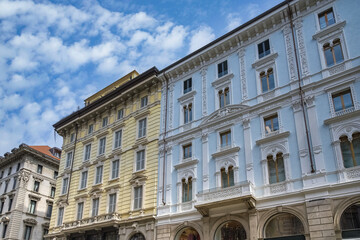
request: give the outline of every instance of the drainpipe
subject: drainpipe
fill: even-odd
[[[300,102],[302,110],[305,128],[307,141],[309,158],[310,158],[311,173],[314,173],[315,171],[313,162],[313,158],[311,149],[311,145],[310,134],[308,130],[308,119],[307,119],[305,111],[306,111],[304,103],[304,93],[301,86],[301,82],[302,80],[300,74],[296,45],[295,40],[295,36],[293,27],[292,12],[290,6],[289,0],[287,0],[288,9],[288,13],[289,17],[291,30],[292,34],[293,44],[295,57],[297,73],[298,79]]]
[[[165,169],[166,163],[165,165],[166,149],[166,142],[167,126],[167,117],[168,99],[168,78],[167,78],[165,73],[164,72],[164,77],[166,80],[166,86],[165,103],[165,114],[164,128],[163,143],[164,147],[163,148],[163,178],[162,195],[162,201],[163,205],[166,205],[165,198]]]

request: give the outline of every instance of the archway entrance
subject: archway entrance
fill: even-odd
[[[301,240],[305,239],[304,233],[304,229],[303,225],[299,219],[295,216],[291,214],[287,213],[282,213],[276,215],[268,221],[268,222],[265,227],[265,239],[277,240],[278,239]]]
[[[145,240],[145,238],[141,233],[137,233],[133,235],[130,239],[131,240]]]
[[[243,226],[239,222],[235,221],[228,221],[219,226],[215,234],[215,240],[245,240],[246,238],[246,232]]]
[[[200,236],[198,232],[193,228],[191,227],[187,227],[178,232],[178,233],[175,238],[175,240],[200,240]]]
[[[343,213],[341,217],[340,223],[342,232],[342,238],[345,239],[359,239],[360,237],[360,202],[359,202],[352,205],[346,209]]]

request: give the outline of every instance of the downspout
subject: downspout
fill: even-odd
[[[312,154],[310,142],[310,135],[308,129],[308,119],[307,119],[305,111],[306,111],[304,104],[303,89],[302,91],[301,82],[302,80],[300,74],[296,45],[295,40],[295,36],[293,27],[292,12],[290,7],[289,0],[287,0],[288,9],[288,13],[289,17],[291,30],[292,34],[293,44],[295,57],[298,80],[299,90],[300,99],[300,103],[302,110],[305,128],[306,136],[307,141],[309,158],[310,158],[311,173],[315,172],[313,163],[313,159]]]
[[[167,126],[167,116],[168,98],[168,78],[167,78],[165,73],[164,72],[164,77],[166,80],[166,86],[165,103],[165,111],[164,127],[163,144],[164,145],[163,150],[163,176],[162,197],[162,201],[163,205],[166,205],[165,198],[165,169],[166,163],[165,165],[166,149],[166,142]]]
[[[70,171],[69,181],[67,191],[68,191],[67,194],[66,201],[68,204],[68,201],[70,189],[72,177],[72,173],[74,162],[76,146],[78,133],[78,126],[75,122],[75,136],[74,145],[74,149],[72,157],[72,161]]]

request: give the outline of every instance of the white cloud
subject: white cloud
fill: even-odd
[[[248,18],[251,19],[255,17],[261,13],[262,9],[259,5],[259,4],[254,3],[250,3],[246,8],[247,11],[246,11],[248,15]]]
[[[229,31],[230,31],[241,25],[242,21],[242,20],[239,13],[231,13],[227,15],[227,25],[226,30]]]
[[[3,109],[8,110],[12,110],[17,109],[24,103],[23,100],[19,94],[13,94],[9,96],[5,96],[1,101],[0,99]]]
[[[193,32],[190,41],[190,47],[189,52],[192,52],[198,49],[215,39],[215,35],[213,32],[212,28],[211,28],[207,26],[203,26]]]

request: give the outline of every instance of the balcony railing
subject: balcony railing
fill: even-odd
[[[338,111],[335,112],[335,116],[340,116],[353,112],[355,109],[355,107],[354,106]]]
[[[88,218],[86,218],[70,222],[68,222],[64,223],[64,225],[63,229],[67,229],[76,228],[82,226],[86,226],[91,225],[95,223],[102,223],[114,220],[121,220],[121,218],[119,214],[115,213],[107,213],[109,214],[105,214],[92,217]]]

